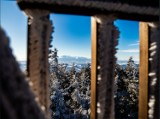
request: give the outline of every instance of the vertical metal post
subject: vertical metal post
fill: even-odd
[[[148,117],[148,73],[149,63],[148,59],[149,55],[148,49],[149,49],[148,43],[149,45],[149,39],[148,32],[149,34],[148,28],[148,24],[143,22],[140,22],[140,50],[140,66],[139,83],[139,110],[138,115],[139,113],[139,119],[147,119]]]
[[[96,119],[96,86],[97,80],[96,82],[97,78],[97,23],[95,18],[93,17],[91,17],[91,27],[92,35],[91,33],[92,37],[92,55],[91,70],[91,107],[90,105],[91,111],[91,119]]]

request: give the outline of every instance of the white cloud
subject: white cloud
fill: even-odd
[[[139,41],[135,42],[137,43],[130,44],[127,46],[138,46],[139,45]]]
[[[14,55],[17,61],[26,61],[27,59],[27,58],[26,54],[19,54],[21,55],[16,54]]]
[[[129,49],[125,50],[118,50],[118,52],[119,52],[132,53],[139,53],[139,49]]]
[[[127,46],[136,46],[140,44],[138,43],[134,43],[136,44],[130,44]]]

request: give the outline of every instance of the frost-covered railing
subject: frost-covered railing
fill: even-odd
[[[143,0],[140,0],[136,2],[131,2],[116,0],[110,1],[112,0],[17,0],[19,7],[27,14],[28,18],[28,61],[27,67],[28,75],[30,83],[29,83],[36,96],[35,100],[38,102],[41,108],[47,115],[49,112],[49,91],[48,62],[48,50],[52,31],[52,24],[49,18],[49,14],[54,12],[59,13],[74,14],[81,15],[85,15],[92,16],[92,56],[91,89],[91,119],[114,119],[114,111],[113,90],[113,86],[114,76],[113,78],[114,65],[116,60],[115,56],[116,50],[117,40],[119,36],[119,32],[112,22],[118,18],[122,19],[142,21],[158,21],[159,10],[158,5],[158,0],[152,1],[150,5]],[[160,86],[160,75],[160,44],[158,26],[154,22],[153,24],[141,23],[140,26],[140,68],[139,103],[139,119],[156,119],[160,118],[160,113],[158,113],[159,108],[158,102],[160,102],[160,91],[158,90]]]
[[[160,79],[159,73],[160,69],[159,63],[160,65],[160,56],[159,52],[160,46],[159,44],[160,40],[160,32],[158,29],[158,22],[153,23],[149,23],[141,22],[140,25],[140,66],[139,93],[139,117],[140,119],[143,118],[155,119],[160,117],[160,113],[158,112],[160,109],[159,105],[160,97],[159,99],[160,92],[159,87],[160,87],[159,83]]]
[[[147,2],[144,0],[133,1],[123,0],[119,1],[121,0],[17,0],[19,5],[21,8],[22,9],[29,9],[27,8],[34,9],[42,9],[42,8],[50,11],[53,12],[63,13],[74,14],[88,15],[91,16],[97,14],[105,14],[107,15],[111,13],[116,15],[119,17],[118,18],[134,20],[139,19],[142,21],[158,20],[159,11],[158,8],[158,0],[156,0],[153,2],[150,0],[147,1]],[[43,4],[43,6],[40,5]]]

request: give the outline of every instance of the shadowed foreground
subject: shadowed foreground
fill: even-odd
[[[1,119],[45,119],[43,114],[37,104],[34,99],[34,96],[30,90],[28,84],[25,80],[25,76],[23,74],[20,70],[19,66],[14,57],[12,54],[12,51],[9,46],[9,39],[1,28],[0,29],[0,98],[1,96],[0,105]]]

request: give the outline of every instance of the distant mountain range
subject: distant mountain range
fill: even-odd
[[[58,59],[59,63],[63,63],[72,65],[74,63],[78,65],[83,65],[84,64],[91,63],[91,59],[89,58],[84,57],[80,57],[66,56],[62,56],[58,57]],[[119,60],[116,62],[120,65],[125,66],[127,64],[128,60]],[[22,70],[26,69],[26,61],[19,61],[20,66]],[[135,61],[135,65],[136,63],[138,67],[139,62],[137,61]]]
[[[80,57],[66,56],[60,56],[58,59],[59,63],[63,63],[72,64],[73,63],[78,64],[82,64],[91,63],[91,59],[89,58],[84,57]]]
[[[65,56],[62,56],[58,58],[59,63],[65,63],[70,64],[74,63],[78,64],[91,63],[91,58],[81,57],[66,56]],[[126,65],[128,61],[129,60],[118,60],[117,63],[121,65]],[[135,61],[135,64],[139,64],[139,62],[137,61]]]

